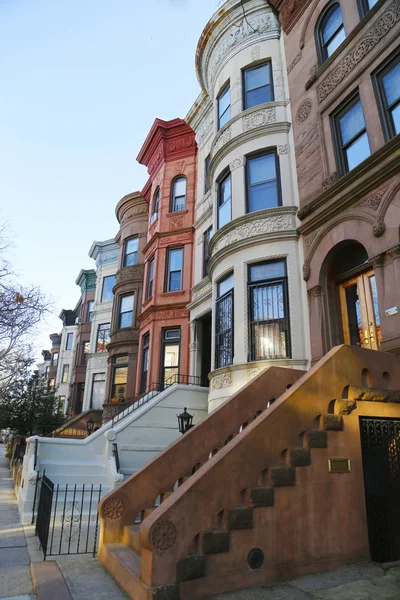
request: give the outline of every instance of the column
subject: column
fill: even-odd
[[[310,310],[310,328],[311,348],[312,364],[321,359],[324,354],[323,337],[323,295],[321,286],[318,285],[308,290]]]

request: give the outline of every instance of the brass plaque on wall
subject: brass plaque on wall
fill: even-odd
[[[328,459],[328,465],[330,474],[331,473],[350,473],[351,471],[351,466],[350,459],[344,458],[330,458],[332,459]]]

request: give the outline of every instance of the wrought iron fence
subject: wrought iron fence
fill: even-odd
[[[39,539],[41,549],[45,560],[47,556],[78,554],[91,554],[95,557],[97,550],[99,524],[98,505],[102,496],[102,486],[88,485],[83,484],[80,488],[77,484],[63,487],[58,484],[54,485],[44,474],[41,479],[40,496],[37,514],[36,533]]]

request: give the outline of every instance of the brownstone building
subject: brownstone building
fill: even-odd
[[[293,129],[300,199],[299,213],[305,253],[303,273],[309,295],[312,361],[316,361],[335,345],[343,343],[400,353],[400,255],[399,234],[400,212],[400,51],[399,44],[400,22],[400,2],[396,0],[273,0],[283,28],[293,120]]]

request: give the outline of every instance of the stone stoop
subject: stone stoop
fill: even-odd
[[[34,589],[37,600],[72,600],[72,597],[61,572],[56,562],[49,561],[51,562],[32,562],[30,566]]]

